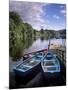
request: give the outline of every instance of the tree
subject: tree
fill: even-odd
[[[9,12],[9,18],[13,20],[16,25],[20,24],[22,21],[20,17],[20,14],[19,16],[17,12]]]
[[[40,31],[41,34],[44,34],[44,30],[42,28]]]
[[[9,37],[10,51],[10,56],[14,57],[13,58],[17,57],[15,58],[19,57],[21,50],[25,48],[29,48],[27,47],[31,45],[29,44],[33,44],[31,43],[32,41],[32,33],[33,29],[31,25],[27,23],[24,23],[21,19],[17,12],[10,12],[9,15]],[[26,44],[26,42],[27,42],[27,43]]]

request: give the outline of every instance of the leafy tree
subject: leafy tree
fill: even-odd
[[[9,18],[10,18],[15,21],[13,22],[17,25],[21,23],[22,21],[20,17],[20,14],[19,16],[17,12],[9,12]]]
[[[9,15],[9,37],[10,51],[10,57],[11,55],[14,59],[15,57],[18,58],[20,56],[21,50],[24,50],[24,48],[27,48],[31,45],[29,44],[33,44],[31,43],[32,41],[32,36],[33,32],[32,34],[33,29],[31,25],[27,23],[22,22],[22,21],[19,15],[17,14],[19,13],[14,12],[10,12]],[[26,44],[26,42],[27,42],[27,43]]]
[[[41,34],[44,34],[44,30],[42,28],[40,31]]]

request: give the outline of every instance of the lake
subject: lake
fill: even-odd
[[[37,51],[43,49],[48,49],[49,40],[47,40],[43,39],[43,40],[39,38],[40,39],[38,39],[35,41],[33,43],[29,48],[24,50],[24,54],[29,53],[33,51]],[[64,46],[66,45],[66,43],[65,39],[54,39],[56,38],[50,40],[50,44],[56,44]]]

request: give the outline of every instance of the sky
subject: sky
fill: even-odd
[[[14,11],[18,13],[21,17],[21,18],[23,21],[28,23],[31,24],[34,29],[40,30],[41,28],[46,29],[59,30],[67,28],[66,27],[66,5],[64,4],[56,4],[52,3],[54,4],[50,3],[46,3],[32,2],[17,1],[10,1],[9,4],[9,11]]]

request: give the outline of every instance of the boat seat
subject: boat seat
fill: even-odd
[[[47,53],[46,58],[47,60],[51,60],[53,57],[54,56],[50,53]]]

